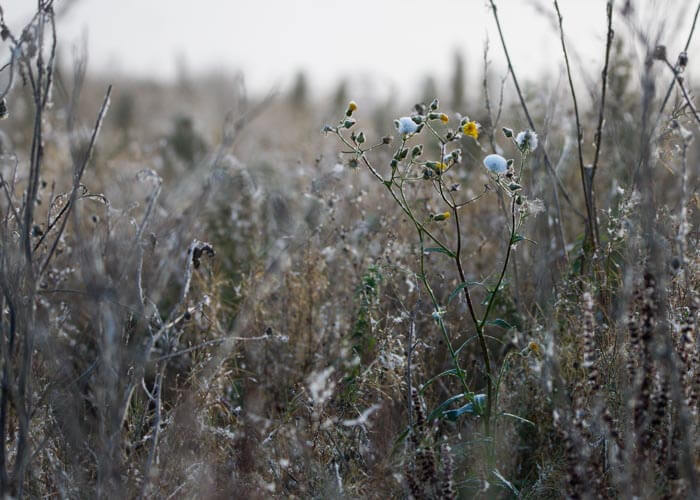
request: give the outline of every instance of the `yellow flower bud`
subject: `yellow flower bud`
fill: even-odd
[[[347,108],[346,114],[347,116],[351,116],[353,112],[357,110],[358,107],[355,101],[350,101]]]
[[[442,122],[446,124],[448,123],[449,119],[449,118],[445,113],[441,113],[439,117]]]
[[[431,161],[429,161],[425,163],[425,165],[436,173],[439,174],[443,173],[447,167],[448,166],[444,163]]]
[[[528,349],[529,347],[530,351],[537,355],[540,355],[541,351],[541,346],[537,343],[533,341],[528,344]]]
[[[446,220],[450,218],[450,212],[446,211],[445,212],[432,215],[432,219],[435,221],[442,221]]]

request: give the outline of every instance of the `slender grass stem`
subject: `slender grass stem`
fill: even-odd
[[[568,81],[573,103],[577,135],[577,146],[580,172],[583,192],[587,215],[587,231],[586,238],[592,246],[591,250],[594,254],[598,246],[599,236],[596,229],[593,197],[592,184],[592,175],[588,173],[584,164],[582,143],[583,135],[580,119],[580,114],[567,51],[565,40],[563,24],[563,18],[560,11],[558,1],[554,0],[554,4],[558,20],[560,32],[560,39],[567,72]]]

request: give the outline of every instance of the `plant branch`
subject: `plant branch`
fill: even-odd
[[[557,175],[552,165],[548,155],[543,144],[542,148],[545,166],[551,178],[555,181],[554,194],[554,200],[557,213],[558,225],[559,230],[557,234],[559,238],[559,243],[564,257],[568,262],[568,254],[566,250],[566,244],[563,231],[562,222],[561,209],[559,199],[559,192],[560,192],[576,215],[585,220],[585,216],[574,206],[563,185]],[[497,11],[497,7],[494,0],[490,0],[490,2],[499,35],[506,59],[509,72],[514,83],[518,97],[530,127],[533,131],[537,130],[532,119],[516,76],[504,37]]]
[[[580,121],[580,115],[566,46],[563,25],[563,18],[560,11],[558,1],[554,0],[554,5],[556,10],[559,26],[561,44],[571,93],[573,102],[577,135],[577,141],[579,165],[583,192],[586,205],[587,217],[587,238],[592,244],[592,251],[595,252],[598,245],[599,236],[596,231],[595,214],[593,210],[592,172],[588,175],[584,163],[582,145],[583,134]]]
[[[694,15],[693,20],[690,31],[683,50],[685,52],[687,52],[693,37],[697,22],[700,12],[700,0],[699,2]],[[667,104],[671,94],[674,86],[676,82],[676,78],[673,78],[670,83],[661,106],[659,110],[659,116],[661,116]]]

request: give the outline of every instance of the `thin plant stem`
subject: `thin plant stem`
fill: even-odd
[[[683,83],[683,80],[678,69],[671,64],[668,59],[664,59],[664,62],[674,75],[674,78],[678,83],[680,89],[687,105],[696,121],[700,124],[700,116],[691,98],[687,92]]]
[[[468,308],[476,329],[485,369],[486,373],[487,391],[487,404],[485,420],[485,426],[486,436],[490,435],[491,426],[490,426],[493,390],[492,383],[492,367],[490,355],[484,334],[483,324],[478,321],[474,308],[468,286],[464,285],[463,291]],[[455,258],[455,262],[461,282],[465,283],[466,279],[461,260],[461,233],[459,215],[456,205],[453,210],[457,235],[457,248]]]
[[[700,15],[700,1],[699,1],[694,15],[692,25],[683,50],[685,53],[688,50],[693,37],[699,15]],[[676,82],[676,78],[671,80],[663,101],[658,113],[659,117],[662,115],[665,108],[669,100],[671,93]]]
[[[591,169],[591,179],[592,181],[597,170],[602,142],[602,132],[604,121],[606,97],[607,93],[607,84],[610,55],[611,48],[614,37],[614,32],[612,28],[612,23],[614,0],[609,0],[606,5],[607,19],[607,32],[606,39],[605,60],[603,69],[601,75],[601,95],[597,125],[595,137],[595,149],[594,158]]]
[[[548,155],[543,144],[543,159],[549,176],[555,181],[554,196],[555,209],[557,214],[557,235],[562,254],[567,263],[569,260],[566,248],[566,241],[563,229],[561,208],[559,198],[559,191],[577,216],[585,220],[585,217],[574,205],[557,175],[552,165]],[[504,51],[509,72],[513,81],[521,106],[531,129],[536,132],[537,130],[531,117],[517,78],[512,63],[507,47],[498,15],[497,8],[494,0],[490,0],[490,2],[502,47]]]
[[[554,5],[557,15],[560,32],[560,38],[567,74],[568,80],[573,102],[574,111],[577,134],[577,145],[579,165],[582,185],[587,214],[587,238],[592,245],[592,251],[594,254],[598,246],[599,236],[596,231],[595,214],[593,211],[592,175],[587,173],[586,167],[584,164],[582,144],[583,134],[581,126],[579,109],[566,46],[563,25],[563,18],[560,11],[558,1],[554,0]]]

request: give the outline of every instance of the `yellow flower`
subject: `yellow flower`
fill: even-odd
[[[358,107],[355,101],[350,101],[347,108],[346,114],[347,116],[351,116],[353,112],[357,110]]]
[[[474,121],[469,121],[471,122],[467,122],[462,128],[462,131],[465,135],[473,137],[474,139],[478,139],[479,134],[478,130],[478,126],[476,122]]]
[[[441,113],[439,117],[442,122],[446,124],[449,120],[449,118],[445,113]]]
[[[450,218],[450,212],[446,211],[445,212],[432,215],[432,219],[435,221],[443,221]]]

